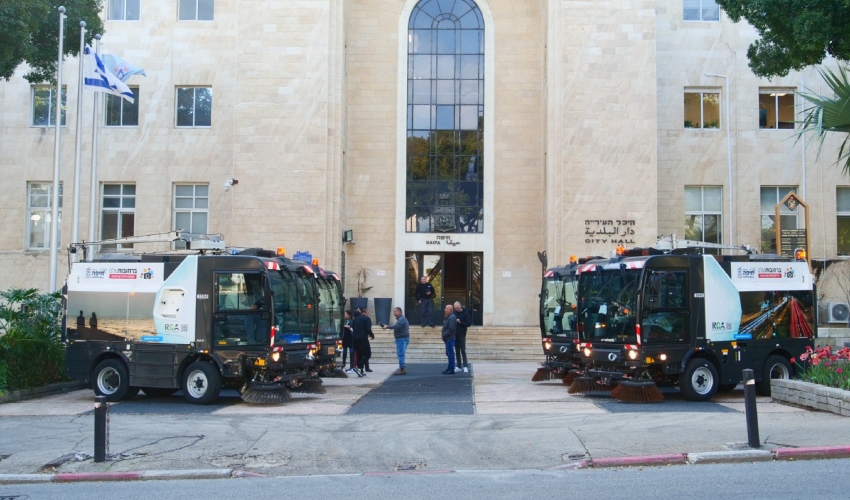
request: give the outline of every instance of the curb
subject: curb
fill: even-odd
[[[756,449],[746,450],[704,452],[698,453],[611,457],[590,459],[575,463],[572,468],[606,468],[640,466],[687,465],[730,463],[778,461],[809,460],[827,459],[850,458],[850,446],[824,446],[822,447],[780,448],[772,450],[760,450]]]
[[[197,469],[195,470],[159,470],[115,472],[70,473],[48,474],[0,474],[0,485],[17,484],[48,483],[91,482],[109,482],[151,480],[220,479],[244,476],[231,469]]]
[[[827,446],[824,447],[779,448],[774,450],[774,455],[776,460],[804,460],[828,458],[850,458],[850,446]]]
[[[666,455],[613,457],[594,459],[590,460],[588,466],[595,468],[603,468],[620,467],[637,466],[674,465],[684,465],[686,458],[686,454],[664,454]]]
[[[86,388],[86,384],[78,382],[62,382],[51,384],[45,386],[29,389],[14,390],[0,396],[0,404],[10,403],[39,398]]]

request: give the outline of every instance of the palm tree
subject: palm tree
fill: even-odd
[[[817,68],[820,74],[833,92],[835,97],[827,97],[812,93],[798,92],[801,97],[810,102],[814,106],[805,110],[805,116],[802,122],[802,127],[798,132],[798,140],[803,134],[811,132],[815,134],[815,139],[819,144],[818,157],[822,153],[823,145],[827,132],[837,132],[844,135],[843,141],[840,146],[836,163],[843,163],[842,168],[844,174],[850,176],[850,81],[848,77],[848,67],[847,63],[841,63],[837,72],[827,68]]]

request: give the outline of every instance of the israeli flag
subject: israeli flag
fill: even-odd
[[[100,57],[92,50],[90,46],[86,45],[84,59],[84,88],[96,92],[102,92],[122,97],[130,102],[134,102],[134,95],[127,85],[106,69]]]
[[[146,73],[144,69],[131,65],[118,56],[107,54],[102,54],[102,59],[105,67],[109,71],[123,82],[125,82],[134,75],[139,74],[146,77]]]

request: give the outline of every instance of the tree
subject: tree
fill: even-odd
[[[814,133],[816,141],[820,144],[818,154],[821,155],[827,132],[837,132],[843,134],[843,141],[839,148],[837,163],[843,162],[843,171],[845,175],[850,175],[850,80],[848,76],[848,65],[841,63],[837,72],[827,68],[818,68],[819,72],[836,97],[829,97],[807,92],[798,92],[799,95],[814,105],[807,110],[801,127],[798,133],[798,137],[806,133]]]
[[[90,43],[95,33],[104,34],[103,24],[99,16],[103,6],[102,0],[0,0],[0,77],[8,81],[13,75],[17,67],[24,63],[28,64],[30,71],[23,77],[31,83],[55,82],[58,45],[59,17],[58,7],[62,4],[66,9],[66,15],[64,33],[64,55],[76,56],[79,52],[79,21],[87,22],[86,43]]]
[[[786,76],[790,70],[800,70],[804,67],[821,63],[827,55],[845,60],[850,51],[850,1],[846,0],[716,0],[734,23],[744,18],[757,30],[761,38],[748,47],[749,66],[757,76],[767,78],[777,76]]]

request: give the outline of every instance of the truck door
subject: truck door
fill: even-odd
[[[269,342],[269,308],[263,274],[259,272],[214,272],[214,281],[213,342],[216,349],[226,349],[238,346],[266,346]]]
[[[647,269],[643,298],[641,321],[641,336],[643,344],[685,344],[689,342],[690,327],[688,289],[688,271],[684,269],[669,270],[665,269]]]

